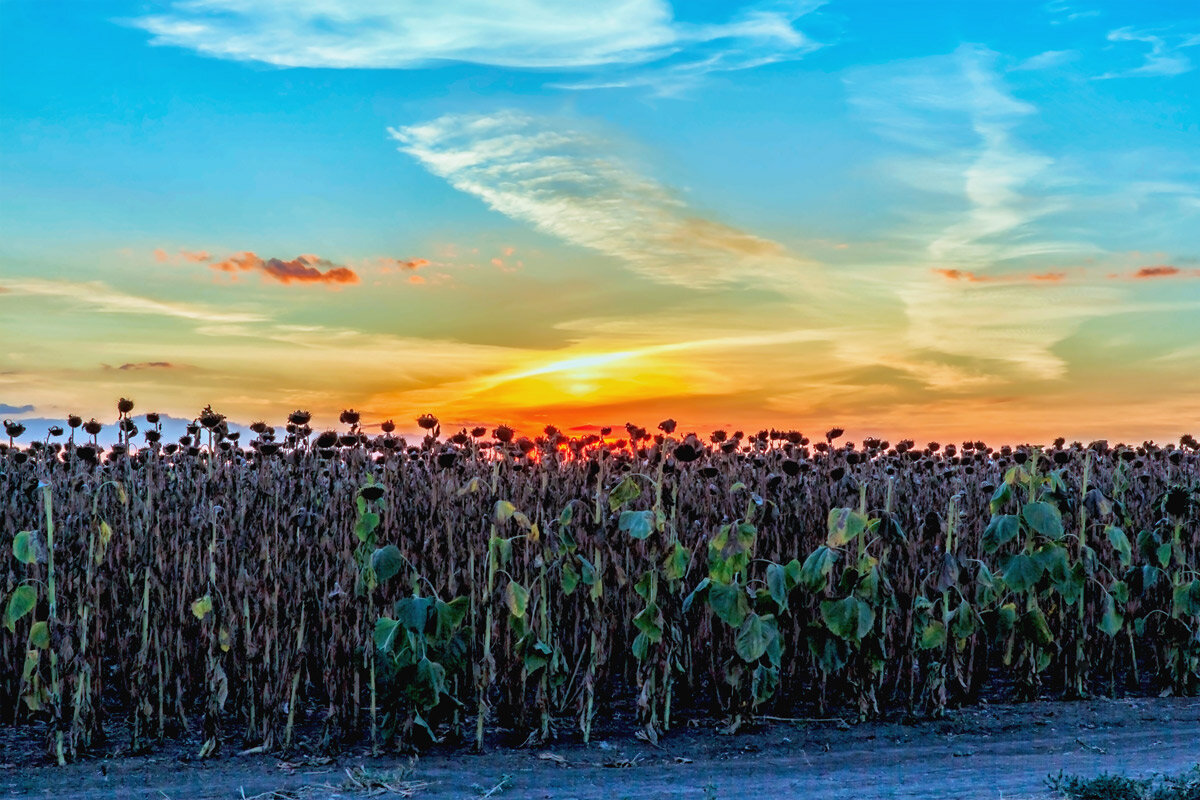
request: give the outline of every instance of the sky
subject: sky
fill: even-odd
[[[678,2],[663,0],[181,0],[56,4],[0,0],[0,415],[12,418],[113,417],[118,396],[177,417],[193,418],[206,403],[242,423],[308,408],[322,426],[353,406],[371,423],[435,412],[446,430],[476,423],[585,430],[675,417],[687,429],[778,427],[816,433],[838,424],[851,435],[1032,441],[1056,437],[1170,440],[1200,427],[1200,4],[1194,1],[1092,2],[1081,0]]]

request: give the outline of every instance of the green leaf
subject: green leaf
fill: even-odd
[[[489,550],[497,565],[503,567],[507,565],[511,559],[512,549],[512,543],[509,539],[496,536],[492,536],[489,541]]]
[[[828,533],[827,544],[831,547],[839,547],[848,543],[866,530],[868,522],[867,517],[851,508],[832,508],[829,513],[827,523]]]
[[[5,612],[4,625],[10,631],[15,631],[15,623],[26,615],[32,612],[37,602],[37,593],[33,586],[24,584],[17,587],[10,596]]]
[[[951,631],[957,639],[967,639],[976,631],[976,619],[970,604],[964,601],[960,603],[954,612],[950,615],[951,625]]]
[[[213,604],[211,596],[207,594],[191,603],[191,610],[193,614],[197,619],[202,620],[213,610]]]
[[[1026,612],[1023,618],[1026,635],[1040,646],[1047,647],[1053,643],[1054,639],[1044,614],[1039,607],[1034,607]]]
[[[396,575],[404,564],[403,556],[395,545],[389,544],[374,551],[371,557],[371,565],[376,574],[377,582],[383,583]]]
[[[640,496],[641,490],[635,479],[631,476],[626,476],[610,493],[608,498],[610,510],[614,512],[629,502]]]
[[[1169,565],[1172,552],[1172,547],[1170,543],[1165,543],[1157,548],[1156,555],[1159,565],[1165,568]]]
[[[13,540],[13,552],[18,561],[25,564],[32,564],[36,562],[37,558],[36,532],[31,530],[28,530],[17,533]]]
[[[1157,561],[1157,552],[1162,543],[1156,533],[1150,530],[1143,530],[1138,534],[1137,541],[1137,547],[1139,552],[1146,561],[1151,562]]]
[[[634,587],[636,593],[644,600],[651,603],[655,601],[657,596],[657,584],[656,575],[653,570],[648,570],[639,578]]]
[[[1012,496],[1012,481],[1008,480],[1007,474],[1005,480],[997,487],[989,501],[989,510],[994,516],[1005,505]]]
[[[705,577],[684,600],[682,605],[682,609],[684,613],[688,612],[696,600],[703,598],[712,582],[711,578]]]
[[[1083,563],[1075,562],[1061,579],[1055,579],[1055,587],[1063,598],[1065,604],[1072,607],[1083,595],[1087,579],[1086,571]]]
[[[49,643],[48,625],[46,621],[38,621],[31,626],[29,640],[34,647],[40,649],[49,649]]]
[[[785,567],[787,582],[787,588],[789,592],[798,585],[801,585],[801,578],[803,567],[802,563],[797,559],[792,559]]]
[[[506,522],[517,512],[514,504],[506,500],[497,500],[494,505],[493,512],[493,518],[497,526]]]
[[[836,636],[849,640],[860,640],[869,633],[873,625],[875,617],[874,609],[858,598],[852,596],[836,601],[823,601],[820,605],[820,611],[827,628]]]
[[[374,632],[374,642],[377,649],[386,653],[391,653],[394,647],[395,640],[398,633],[401,629],[400,623],[396,620],[385,617],[380,617],[376,622]]]
[[[651,642],[645,633],[639,633],[633,641],[631,649],[634,656],[638,661],[644,661],[648,655]]]
[[[563,508],[559,518],[559,528],[565,528],[570,524],[573,518],[573,511],[574,505],[569,504]]]
[[[747,663],[752,663],[757,661],[765,654],[772,641],[778,639],[779,633],[775,618],[771,615],[761,616],[751,612],[745,618],[735,638],[735,649],[740,658]]]
[[[1044,543],[1035,550],[1031,557],[1043,571],[1048,574],[1051,580],[1057,584],[1067,579],[1069,571],[1069,557],[1065,548],[1057,544],[1051,543]]]
[[[597,573],[593,564],[586,558],[580,556],[579,560],[581,568],[581,582],[586,586],[590,587],[596,584],[597,580]]]
[[[1019,593],[1025,592],[1033,588],[1041,576],[1042,568],[1028,555],[1022,553],[1009,556],[1005,562],[1002,576],[1005,583],[1012,591]]]
[[[519,584],[510,580],[506,588],[506,601],[511,614],[516,617],[524,617],[527,609],[529,594],[527,590]]]
[[[448,602],[436,601],[436,611],[437,627],[435,637],[438,641],[448,641],[455,631],[461,627],[470,609],[470,599],[466,597],[458,597]]]
[[[999,514],[992,517],[983,534],[982,543],[984,550],[989,553],[994,552],[1002,546],[1017,537],[1020,529],[1019,519],[1016,515],[1008,514]],[[1007,483],[1002,485],[1007,487]]]
[[[990,606],[995,600],[997,596],[997,589],[995,577],[989,568],[980,561],[976,578],[975,601],[978,606]]]
[[[1123,581],[1116,581],[1111,584],[1109,590],[1116,601],[1123,605],[1129,601],[1129,589],[1127,584]]]
[[[772,563],[767,566],[766,581],[769,593],[776,605],[780,613],[786,612],[788,605],[788,592],[786,571],[784,566],[776,563]]]
[[[738,584],[729,584],[718,582],[712,582],[708,588],[708,601],[713,610],[720,619],[732,627],[740,627],[749,611],[749,604],[747,595]]]
[[[654,602],[650,602],[641,612],[634,617],[634,624],[645,635],[652,644],[661,640],[663,631],[663,619],[658,607]]]
[[[838,557],[838,553],[826,545],[822,545],[812,552],[807,558],[802,566],[798,577],[800,585],[813,592],[819,591],[825,587],[828,575],[832,572],[833,567]]]
[[[400,598],[394,605],[394,610],[398,621],[405,629],[422,634],[426,631],[436,602],[436,598],[430,597],[414,597]]]
[[[618,524],[618,529],[629,534],[633,539],[642,540],[647,539],[654,530],[654,521],[653,512],[648,510],[640,511],[631,511],[627,510],[620,513]]]
[[[1173,603],[1175,616],[1191,616],[1200,614],[1200,580],[1194,580],[1189,583],[1184,583],[1174,587],[1173,592]]]
[[[1060,512],[1055,506],[1047,502],[1039,501],[1034,501],[1025,504],[1022,510],[1022,516],[1034,531],[1051,540],[1061,539],[1064,533]]]
[[[1132,562],[1132,553],[1131,544],[1128,538],[1122,529],[1116,526],[1110,525],[1105,528],[1106,536],[1117,554],[1122,565],[1129,566]]]
[[[686,574],[691,561],[691,551],[678,542],[676,542],[672,551],[666,558],[663,565],[663,574],[666,579],[672,581],[681,580]]]
[[[940,620],[930,620],[922,630],[919,641],[919,648],[926,650],[938,649],[945,645],[947,638],[947,631],[945,623]]]
[[[372,535],[379,525],[381,519],[378,513],[370,511],[361,514],[355,525],[355,534],[359,541],[365,543],[369,541]]]
[[[575,591],[580,581],[580,576],[574,565],[571,561],[567,561],[562,565],[561,578],[561,587],[564,593],[569,596]]]
[[[1103,605],[1104,611],[1098,627],[1103,632],[1112,638],[1121,630],[1124,620],[1122,614],[1117,611],[1115,599],[1112,594],[1105,592]]]

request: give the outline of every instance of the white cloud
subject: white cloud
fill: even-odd
[[[1110,42],[1137,42],[1150,45],[1150,49],[1140,66],[1126,70],[1109,72],[1099,76],[1100,80],[1123,77],[1138,77],[1175,76],[1191,71],[1194,67],[1189,57],[1178,50],[1200,44],[1200,36],[1193,35],[1185,36],[1176,43],[1172,43],[1168,38],[1148,32],[1125,27],[1110,32],[1107,37]]]
[[[793,24],[798,17],[820,4],[819,0],[799,0],[740,8],[727,23],[693,24],[677,21],[667,0],[598,0],[568,3],[552,0],[295,0],[174,0],[166,13],[143,16],[131,22],[152,34],[152,44],[185,47],[213,57],[293,67],[365,68],[417,68],[441,62],[462,62],[503,67],[580,70],[606,66],[624,67],[662,62],[667,75],[676,80],[695,73],[744,68],[803,54],[815,46]],[[619,81],[633,81],[629,75],[621,74]]]
[[[18,279],[4,281],[3,288],[14,294],[63,298],[104,313],[144,314],[171,317],[206,323],[230,324],[262,321],[267,318],[257,312],[223,311],[198,304],[168,301],[162,301],[118,291],[100,282],[79,282],[63,280]]]
[[[769,279],[767,288],[799,292],[814,291],[820,279],[813,265],[787,253],[780,244],[700,216],[664,185],[642,175],[629,164],[611,155],[611,146],[598,136],[511,111],[485,116],[445,116],[428,123],[391,130],[403,150],[459,190],[478,197],[495,210],[567,242],[611,256],[634,271],[661,282],[699,288]]]

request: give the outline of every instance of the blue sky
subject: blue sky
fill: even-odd
[[[365,0],[214,0],[74,3],[71,15],[32,0],[3,0],[0,20],[0,333],[29,345],[0,352],[0,401],[50,416],[128,390],[177,415],[210,401],[242,416],[278,414],[300,404],[326,414],[350,404],[384,418],[435,408],[465,420],[609,422],[669,410],[698,424],[827,420],[885,431],[986,428],[1031,437],[1068,422],[1091,434],[1135,408],[1149,409],[1151,434],[1172,435],[1198,418],[1200,270],[1200,6],[1193,2],[883,2],[669,3],[653,0],[406,3]],[[281,367],[299,348],[328,374],[298,375]]]

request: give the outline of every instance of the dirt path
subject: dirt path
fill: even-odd
[[[670,734],[660,750],[628,737],[537,750],[502,750],[479,757],[459,752],[427,755],[418,763],[415,779],[429,783],[414,796],[428,800],[477,797],[509,778],[492,798],[660,799],[681,798],[836,800],[910,799],[915,800],[1028,800],[1051,797],[1045,786],[1046,775],[1061,771],[1086,775],[1109,771],[1142,776],[1156,771],[1181,772],[1200,762],[1200,699],[1137,699],[979,707],[953,712],[947,719],[911,725],[884,723],[841,728],[831,724],[772,723],[754,732],[730,737],[695,728]],[[283,768],[278,758],[232,755],[206,763],[184,762],[170,754],[79,763],[61,769],[50,766],[20,768],[11,762],[0,767],[0,798],[53,798],[57,800],[97,800],[110,797],[164,800],[234,799],[280,789],[341,784],[345,767],[363,764],[372,769],[388,769],[403,763],[403,759],[344,756],[331,764]],[[304,796],[313,800],[366,796],[333,789],[313,789]],[[13,748],[7,746],[0,760],[12,762]]]

